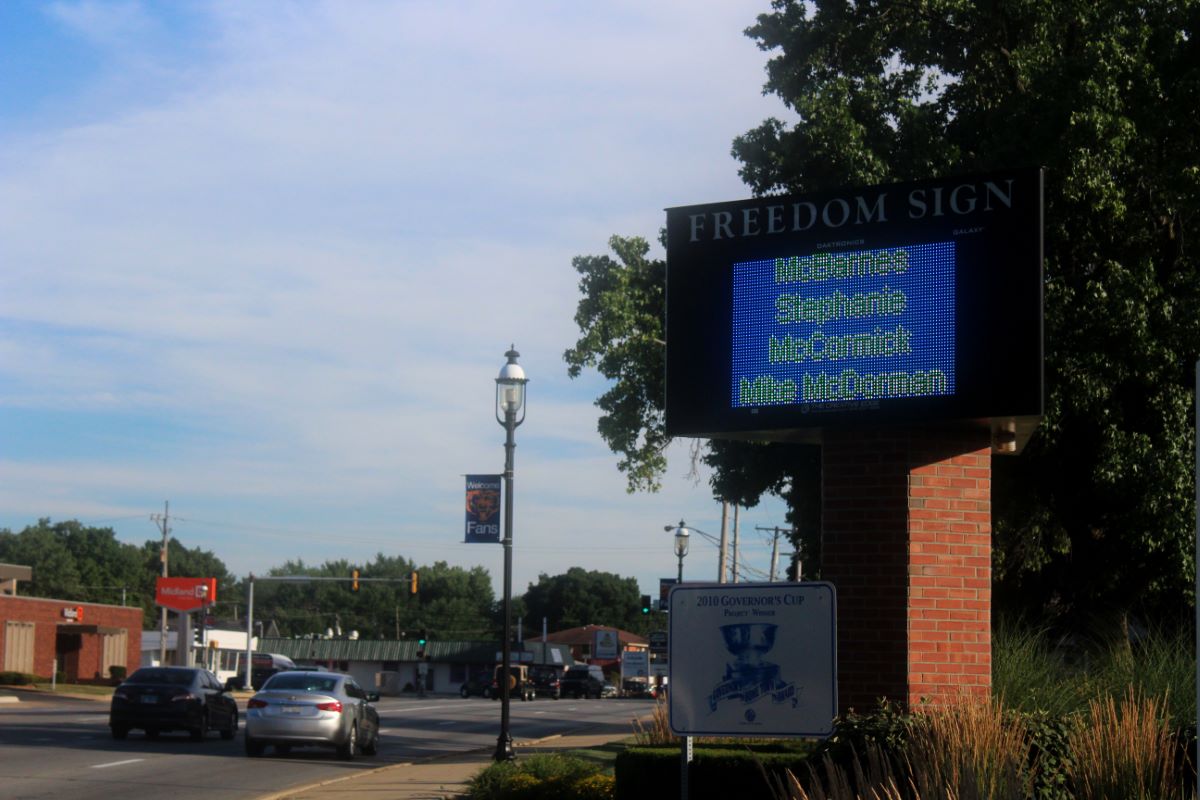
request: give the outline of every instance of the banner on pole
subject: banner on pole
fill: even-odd
[[[465,543],[499,543],[501,539],[500,527],[501,491],[502,475],[466,475],[465,513]]]

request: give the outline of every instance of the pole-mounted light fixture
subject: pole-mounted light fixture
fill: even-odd
[[[504,548],[503,631],[500,690],[501,694],[501,728],[494,756],[496,761],[509,761],[515,759],[510,728],[511,607],[512,559],[513,482],[513,453],[515,446],[515,430],[525,419],[525,391],[528,380],[522,368],[517,362],[519,354],[512,345],[506,354],[507,362],[501,369],[496,381],[496,419],[506,429],[505,464],[504,537],[502,544]]]

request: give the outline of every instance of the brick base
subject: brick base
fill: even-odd
[[[910,708],[922,703],[947,704],[965,695],[988,695],[991,687],[991,451],[988,431],[900,428],[826,432],[823,447],[822,577],[835,585],[838,595],[839,710],[867,711],[882,697]]]

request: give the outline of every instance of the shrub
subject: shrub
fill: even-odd
[[[1170,732],[1167,718],[1163,713],[1165,699],[1140,697],[1131,685],[1119,706],[1111,696],[1089,703],[1090,724],[1079,727],[1070,737],[1073,760],[1071,774],[1076,797],[1080,800],[1099,800],[1116,796],[1133,800],[1171,800],[1186,797],[1183,779],[1177,772],[1176,737]]]
[[[37,682],[41,679],[34,675],[16,671],[0,671],[0,685],[31,685]]]
[[[615,796],[615,779],[611,776],[598,773],[576,781],[571,788],[568,800],[613,800]]]
[[[467,797],[473,800],[556,800],[560,798],[576,796],[577,786],[600,773],[600,767],[578,758],[554,754],[537,754],[517,761],[492,764],[472,779],[468,786]],[[577,795],[583,798],[603,798],[607,795]]]
[[[127,675],[127,668],[122,665],[114,665],[109,667],[110,676],[113,681],[119,682],[124,680]]]
[[[633,727],[636,744],[643,746],[662,746],[677,744],[679,740],[670,729],[667,705],[664,699],[660,695],[655,704],[650,722],[647,726],[638,718],[633,718]]]

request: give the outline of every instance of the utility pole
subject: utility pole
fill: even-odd
[[[734,507],[733,532],[732,549],[732,583],[738,583],[740,578],[738,570],[739,566],[739,506],[735,504]]]
[[[728,501],[722,501],[722,518],[719,551],[719,556],[718,583],[727,583],[727,561],[728,539],[728,515],[729,505]]]
[[[162,536],[162,544],[160,552],[161,570],[161,575],[165,578],[169,576],[168,569],[168,547],[170,530],[169,523],[169,501],[164,501],[164,511],[162,515],[155,514],[150,517],[160,529]],[[167,608],[162,606],[160,622],[160,666],[166,666],[167,638]]]
[[[775,582],[778,568],[779,552],[779,539],[782,534],[793,534],[795,529],[787,528],[783,528],[778,526],[770,527],[757,526],[756,529],[760,531],[768,531],[773,532],[773,543],[769,581]]]

